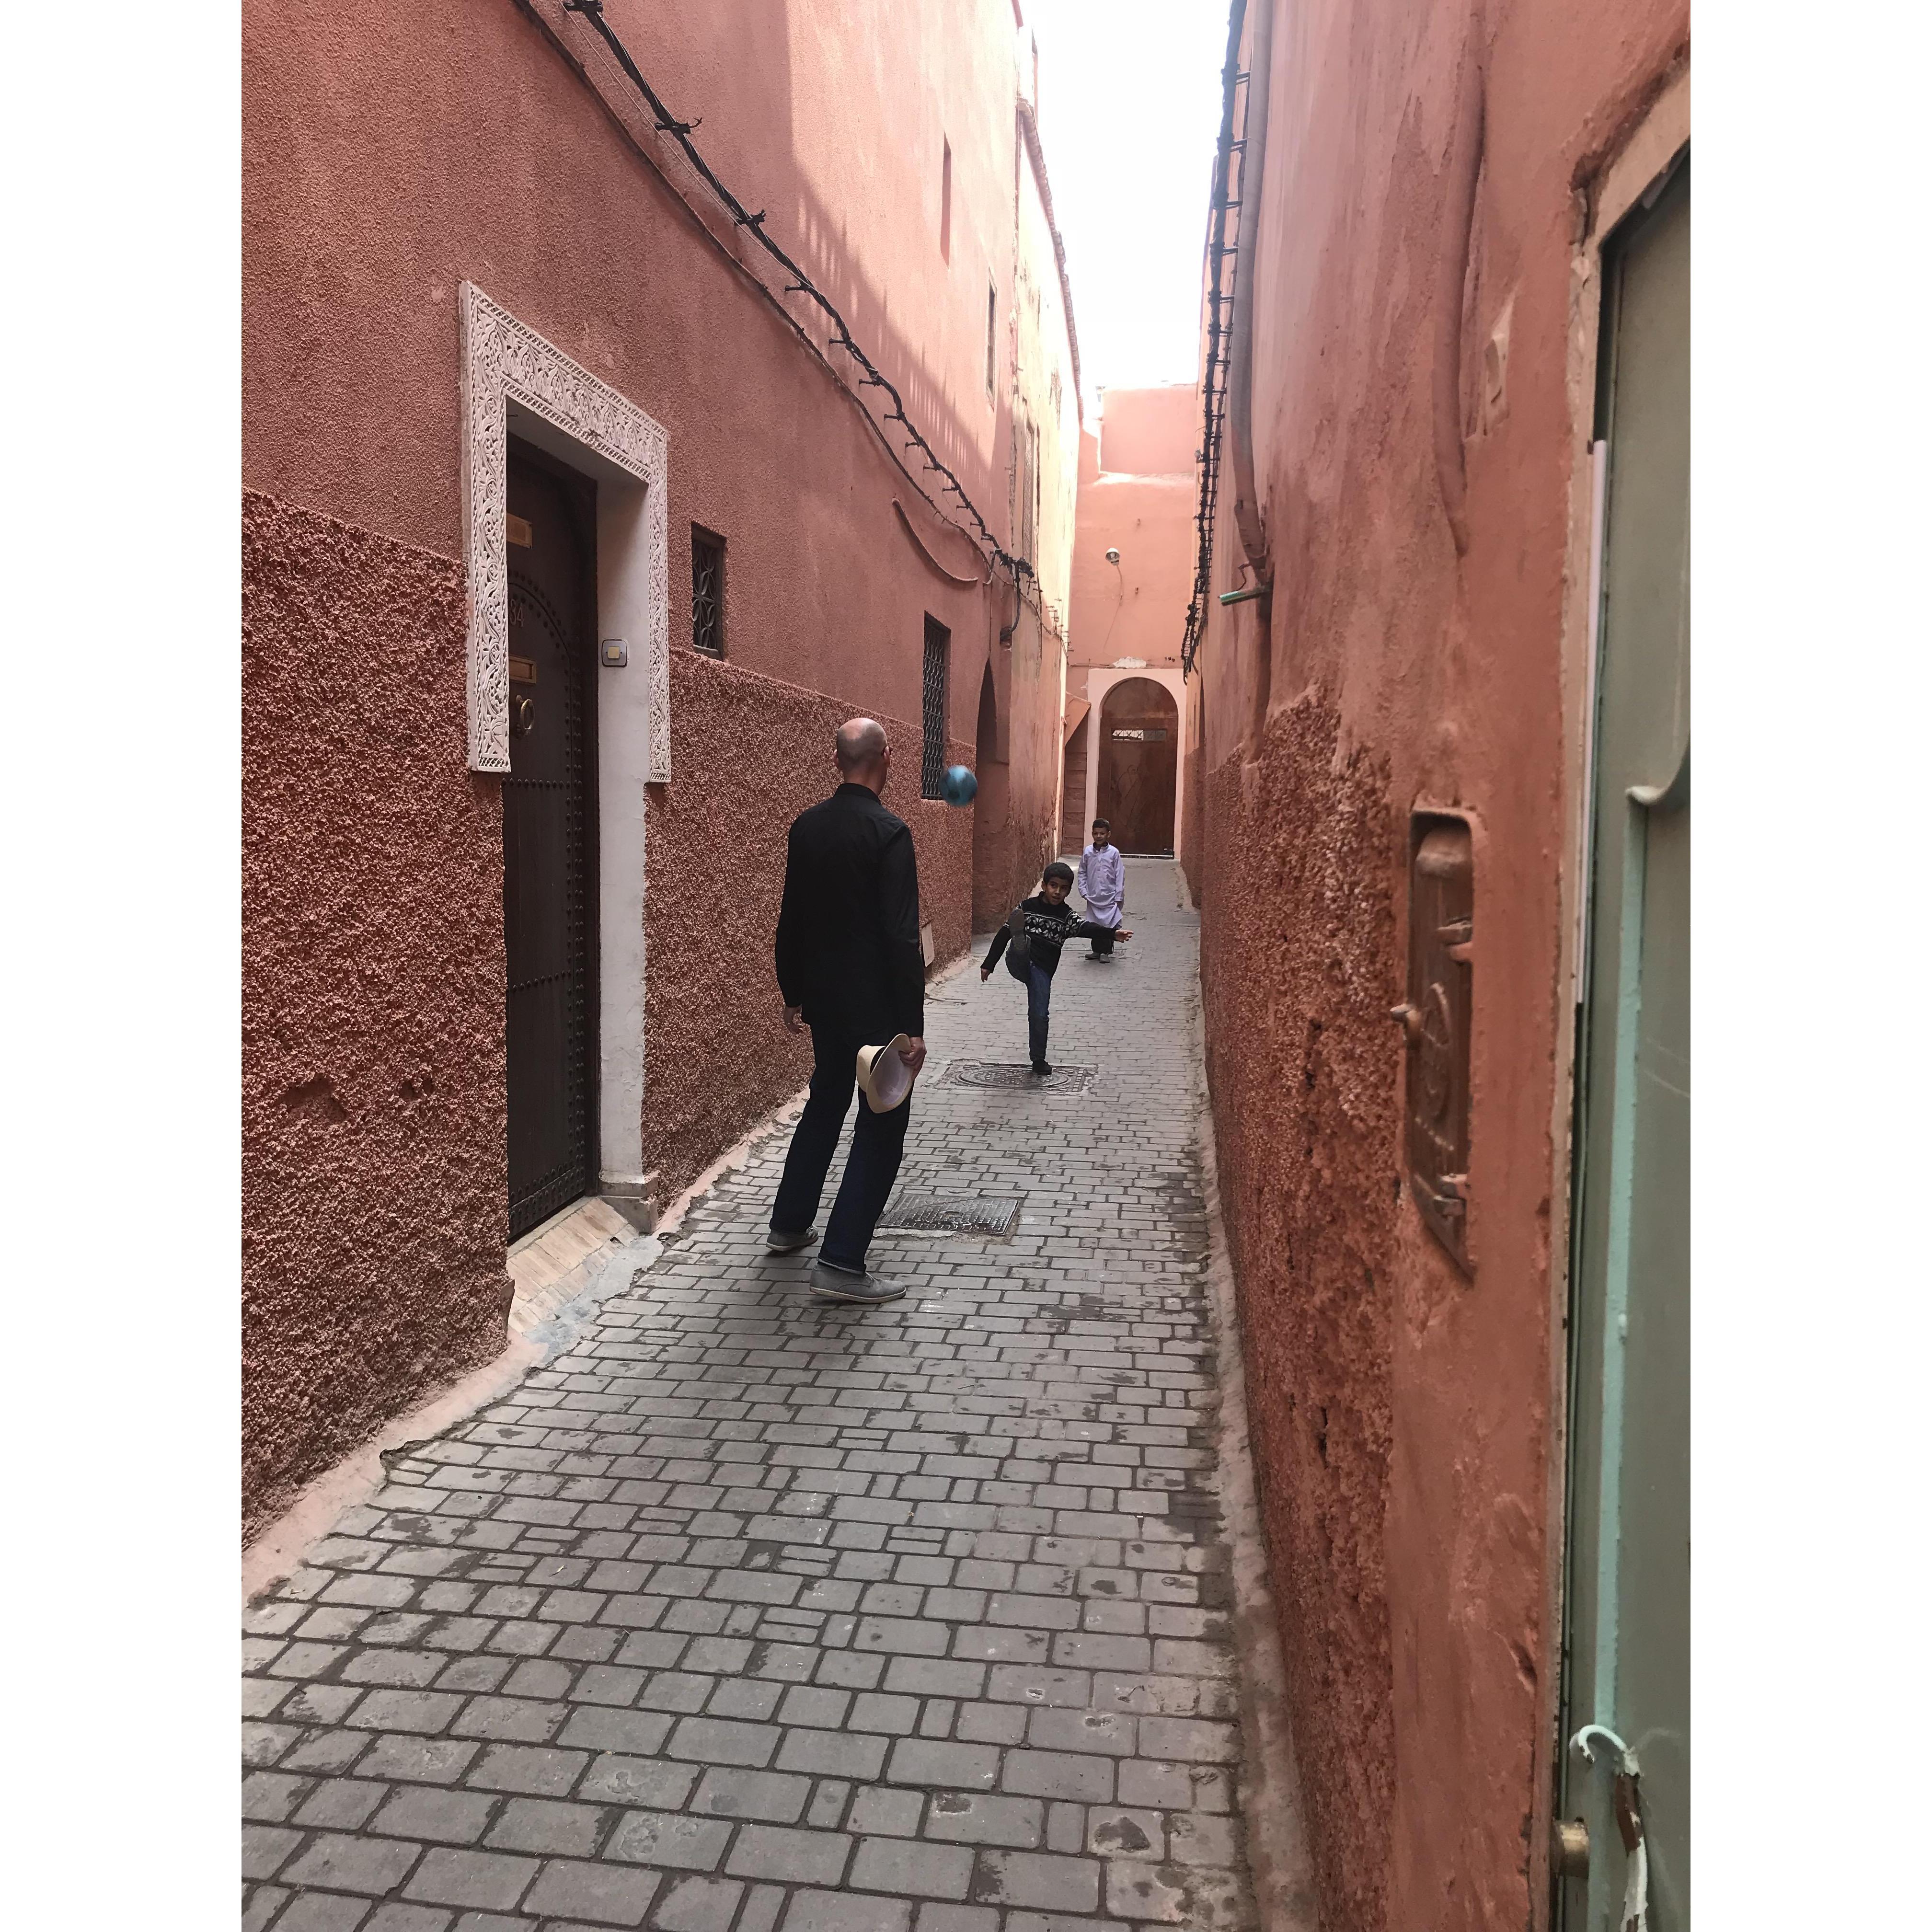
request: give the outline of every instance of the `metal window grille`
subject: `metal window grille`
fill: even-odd
[[[724,546],[724,538],[694,525],[692,530],[692,643],[695,650],[719,658],[725,654],[723,626]]]
[[[921,796],[928,799],[942,798],[946,762],[946,728],[950,631],[928,615],[925,623],[922,704],[922,752],[921,772]]]

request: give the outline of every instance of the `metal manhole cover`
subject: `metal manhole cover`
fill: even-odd
[[[903,1231],[958,1233],[1002,1237],[1011,1232],[1022,1204],[1018,1198],[908,1193],[895,1198],[888,1206],[879,1225],[883,1228]]]
[[[1084,1091],[1090,1087],[1095,1070],[1093,1067],[1060,1065],[1048,1076],[1036,1075],[1028,1064],[956,1060],[948,1064],[943,1084],[986,1088],[1048,1092]]]

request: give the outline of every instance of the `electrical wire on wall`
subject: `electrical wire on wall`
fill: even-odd
[[[627,47],[604,16],[604,0],[562,0],[562,11],[583,16],[600,38],[650,110],[655,130],[675,140],[692,169],[729,215],[734,227],[747,232],[788,278],[782,290],[774,290],[736,256],[731,257],[803,343],[830,369],[831,359],[791,311],[785,297],[802,296],[821,314],[829,326],[830,349],[848,355],[861,371],[857,388],[881,390],[890,405],[877,416],[842,379],[840,383],[911,487],[940,519],[976,545],[988,560],[988,574],[1004,569],[1018,588],[1037,577],[1028,560],[1012,555],[1001,545],[956,476],[906,412],[903,396],[856,340],[841,313],[793,259],[766,232],[766,212],[752,212],[718,178],[690,137],[698,122],[679,121],[644,77]],[[908,465],[909,458],[940,479],[935,496]],[[531,0],[517,0],[518,4],[556,38]],[[885,425],[898,424],[906,447],[896,449]],[[971,527],[951,513],[940,499],[955,498]],[[595,86],[569,50],[558,44],[587,83]]]
[[[1249,78],[1238,64],[1246,0],[1233,0],[1224,75],[1222,112],[1214,166],[1205,267],[1206,350],[1202,376],[1203,421],[1199,498],[1196,513],[1197,564],[1181,650],[1184,675],[1192,676],[1209,607],[1222,429],[1226,410],[1233,290],[1228,284],[1236,248],[1227,234],[1227,216],[1240,204],[1230,179],[1234,155],[1246,146],[1233,138],[1235,88]]]

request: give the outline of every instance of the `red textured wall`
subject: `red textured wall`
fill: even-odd
[[[1576,833],[1568,800],[1566,574],[1590,398],[1570,360],[1585,336],[1575,245],[1590,184],[1688,46],[1682,0],[1646,0],[1594,13],[1550,0],[1502,0],[1478,13],[1409,0],[1312,0],[1277,7],[1257,271],[1252,435],[1274,586],[1272,606],[1212,607],[1201,653],[1202,819],[1186,862],[1203,908],[1202,972],[1222,1179],[1254,1389],[1252,1426],[1324,1926],[1334,1932],[1469,1932],[1538,1922],[1546,1903],[1537,1817],[1550,1779],[1553,1514],[1559,1509],[1552,1201],[1562,1171],[1568,1048],[1565,872]],[[1388,1012],[1404,991],[1408,816],[1418,806],[1460,808],[1476,825],[1470,1236],[1476,1268],[1466,1277],[1422,1228],[1404,1181],[1401,1036]],[[1466,460],[1469,547],[1458,556],[1436,473],[1433,401],[1437,288],[1449,243],[1462,316],[1457,418]],[[1485,138],[1468,260],[1444,213],[1462,49],[1472,24],[1486,77]],[[1223,469],[1214,591],[1237,584],[1232,470]],[[1485,347],[1507,326],[1500,395],[1486,393]]]
[[[922,640],[928,614],[950,628],[950,752],[969,764],[980,683],[1011,598],[980,586],[983,555],[922,508],[848,399],[622,134],[600,98],[514,0],[427,13],[381,0],[250,0],[244,10],[244,471],[248,575],[244,1192],[245,1506],[250,1528],[392,1414],[502,1346],[506,1296],[500,806],[495,785],[466,771],[458,288],[467,278],[653,417],[668,435],[674,779],[647,803],[645,1159],[673,1192],[803,1078],[803,1059],[780,1030],[770,949],[788,818],[830,788],[832,727],[857,710],[886,719],[902,753],[891,802],[914,824],[928,914],[943,958],[969,936],[973,814],[917,801]],[[1010,396],[985,388],[986,286],[1012,293],[1017,163],[1010,6],[729,0],[680,14],[612,0],[610,16],[721,170],[828,291],[1003,539],[1010,533]],[[704,663],[683,646],[692,523],[725,536],[727,664]],[[1010,812],[1017,838],[1046,839],[1057,773],[1050,761]],[[937,248],[940,142],[954,154],[952,254]],[[1009,698],[1023,710],[1045,703],[1043,671]],[[589,30],[544,0],[538,10],[578,42]],[[932,556],[906,537],[894,501],[903,502]],[[995,346],[1004,371],[1012,352],[1008,314]]]
[[[297,1480],[344,1453],[432,1386],[490,1358],[502,1347],[511,1285],[503,1267],[507,1222],[503,1085],[501,808],[497,787],[464,769],[462,572],[452,561],[251,494],[243,504],[243,1479],[250,1527],[258,1525]]]

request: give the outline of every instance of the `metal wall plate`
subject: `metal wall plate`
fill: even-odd
[[[1012,1232],[1022,1204],[1018,1198],[907,1192],[898,1196],[889,1204],[878,1225],[881,1228],[898,1231],[962,1234],[1000,1238]]]
[[[1052,1075],[1036,1075],[1025,1063],[1008,1064],[965,1060],[950,1062],[941,1079],[943,1084],[1020,1091],[1060,1093],[1084,1091],[1090,1088],[1096,1070],[1090,1066],[1057,1066]]]

